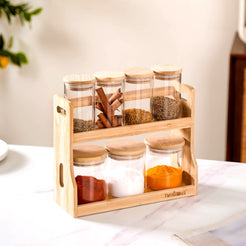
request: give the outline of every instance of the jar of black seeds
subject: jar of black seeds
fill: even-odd
[[[152,67],[154,74],[153,99],[152,97],[151,107],[153,118],[156,121],[176,119],[180,117],[181,113],[181,95],[180,90],[181,82],[182,68],[174,65],[164,65],[155,65]]]

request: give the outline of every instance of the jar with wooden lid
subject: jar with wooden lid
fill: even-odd
[[[105,200],[107,196],[107,185],[106,181],[107,177],[106,169],[106,163],[107,151],[103,147],[95,145],[83,145],[74,147],[73,152],[74,175],[77,185],[78,204],[82,204]]]
[[[158,121],[163,120],[167,120],[179,118],[181,113],[181,95],[180,90],[181,78],[182,68],[174,65],[153,65],[154,77],[153,97],[152,104],[152,112],[154,120]]]
[[[92,75],[84,74],[73,74],[64,76],[64,95],[67,99],[71,100],[74,108],[73,113],[73,131],[74,133],[90,131],[94,129],[95,127],[94,98],[95,100],[95,80]]]
[[[125,77],[123,72],[103,71],[105,72],[97,72],[94,74],[96,79],[96,128],[109,128],[114,127],[121,126],[123,121],[122,116],[123,100],[124,102],[123,91],[123,86]]]
[[[145,184],[144,179],[144,172],[145,168],[144,164],[145,144],[142,142],[131,139],[123,139],[119,140],[115,140],[111,141],[106,144],[106,148],[108,151],[108,186],[109,196],[116,197],[122,197],[139,194],[143,193]]]
[[[185,142],[184,138],[180,136],[164,133],[157,133],[145,137],[145,144],[147,145],[146,160],[146,173],[147,187],[152,190],[159,190],[171,188],[178,187],[182,185],[182,153]]]
[[[123,117],[124,115],[124,124],[127,125],[147,123],[152,121],[151,106],[150,104],[152,99],[153,74],[152,70],[145,68],[132,68],[125,71],[126,80],[125,83],[125,99]]]

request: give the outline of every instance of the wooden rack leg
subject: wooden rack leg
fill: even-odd
[[[198,187],[198,170],[196,161],[194,153],[194,126],[195,114],[194,116],[195,110],[195,92],[193,88],[187,85],[183,84],[181,86],[181,93],[186,95],[187,96],[187,100],[182,104],[182,110],[185,111],[186,116],[190,116],[192,120],[193,124],[192,126],[188,128],[180,129],[179,131],[185,139],[185,145],[183,151],[183,158],[182,167],[185,172],[190,174],[191,178],[191,180],[186,181],[195,186],[195,191],[197,195]],[[186,176],[183,177],[186,178]]]
[[[70,101],[67,100],[57,95],[54,98],[54,162],[55,188],[54,193],[55,197],[55,201],[62,207],[71,215],[74,217],[77,217],[77,188],[74,176],[72,157],[73,135],[73,109]]]

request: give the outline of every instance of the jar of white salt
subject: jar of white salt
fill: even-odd
[[[113,197],[122,197],[134,195],[144,193],[144,188],[145,184],[144,179],[144,169],[145,171],[144,162],[144,156],[146,147],[144,143],[136,140],[130,139],[120,139],[111,141],[106,144],[106,148],[109,152],[108,157],[108,194]]]

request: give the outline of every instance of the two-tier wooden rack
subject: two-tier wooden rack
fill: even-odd
[[[75,100],[69,100],[57,95],[54,96],[54,163],[55,185],[54,194],[55,192],[55,201],[71,215],[75,217],[103,212],[167,200],[183,197],[197,195],[197,166],[194,154],[194,105],[195,93],[193,88],[183,83],[180,87],[182,110],[182,117],[178,119],[159,121],[149,123],[111,128],[103,129],[99,129],[87,132],[77,133],[73,133],[73,108],[78,107],[82,100],[84,106],[92,105],[90,98],[82,98]],[[183,136],[185,140],[185,145],[183,150],[182,167],[183,171],[182,186],[176,188],[147,192],[143,194],[130,196],[121,198],[114,198],[102,201],[82,205],[78,205],[77,198],[77,187],[74,175],[73,164],[73,145],[97,140],[108,139],[149,133],[170,130]],[[129,92],[124,95],[124,101],[134,100],[135,93]],[[150,97],[150,90],[143,90],[139,92],[142,98],[146,98]],[[158,87],[158,92],[162,97],[167,91],[166,87],[161,90]],[[171,87],[167,90],[174,90],[175,88]]]

